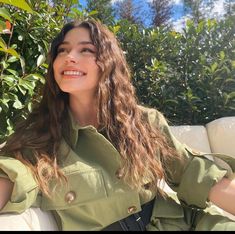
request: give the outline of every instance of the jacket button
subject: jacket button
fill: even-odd
[[[120,169],[118,169],[115,174],[118,179],[121,179],[122,177],[122,175]]]
[[[132,213],[136,212],[137,208],[136,206],[131,206],[128,208],[128,212],[129,214]]]
[[[68,192],[65,196],[65,201],[70,204],[72,202],[75,200],[76,196],[75,192],[72,191]]]

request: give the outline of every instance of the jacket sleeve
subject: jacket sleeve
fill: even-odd
[[[13,188],[13,189],[10,200],[7,203],[0,211],[0,213],[13,212],[20,213],[24,211],[28,208],[35,202],[38,192],[38,186],[29,168],[23,164],[23,163],[16,159],[10,157],[0,156],[0,177],[8,178],[14,183]]]
[[[173,190],[177,192],[177,196],[181,203],[192,207],[201,208],[205,208],[208,204],[208,195],[211,188],[214,185],[224,177],[229,177],[234,172],[235,168],[235,159],[229,156],[216,154],[203,154],[199,152],[194,151],[184,144],[180,143],[173,135],[170,130],[169,126],[165,118],[161,113],[154,109],[150,109],[148,115],[149,120],[151,124],[160,129],[165,135],[170,145],[175,148],[180,157],[175,159],[170,162],[168,167],[170,173],[167,174],[167,183]],[[232,170],[225,169],[220,166],[215,164],[215,162],[211,160],[206,157],[207,155],[218,156],[222,159],[228,163]]]

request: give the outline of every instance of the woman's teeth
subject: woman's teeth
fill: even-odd
[[[66,75],[73,75],[80,76],[84,75],[84,73],[79,71],[64,71],[63,74]]]

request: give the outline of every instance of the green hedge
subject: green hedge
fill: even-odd
[[[235,116],[235,71],[234,50],[235,46],[234,27],[233,21],[228,19],[223,21],[218,22],[214,20],[201,21],[196,27],[192,21],[188,21],[184,31],[180,33],[164,28],[146,29],[139,29],[134,25],[127,24],[127,22],[120,22],[120,27],[117,34],[121,42],[132,70],[134,84],[141,103],[157,108],[162,111],[173,124],[204,124],[217,118],[227,116]]]

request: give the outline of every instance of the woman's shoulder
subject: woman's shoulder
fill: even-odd
[[[167,122],[167,121],[163,113],[157,109],[155,108],[149,107],[142,105],[138,105],[138,107],[141,111],[143,115],[144,118],[152,125],[159,126],[163,126],[168,125]]]

